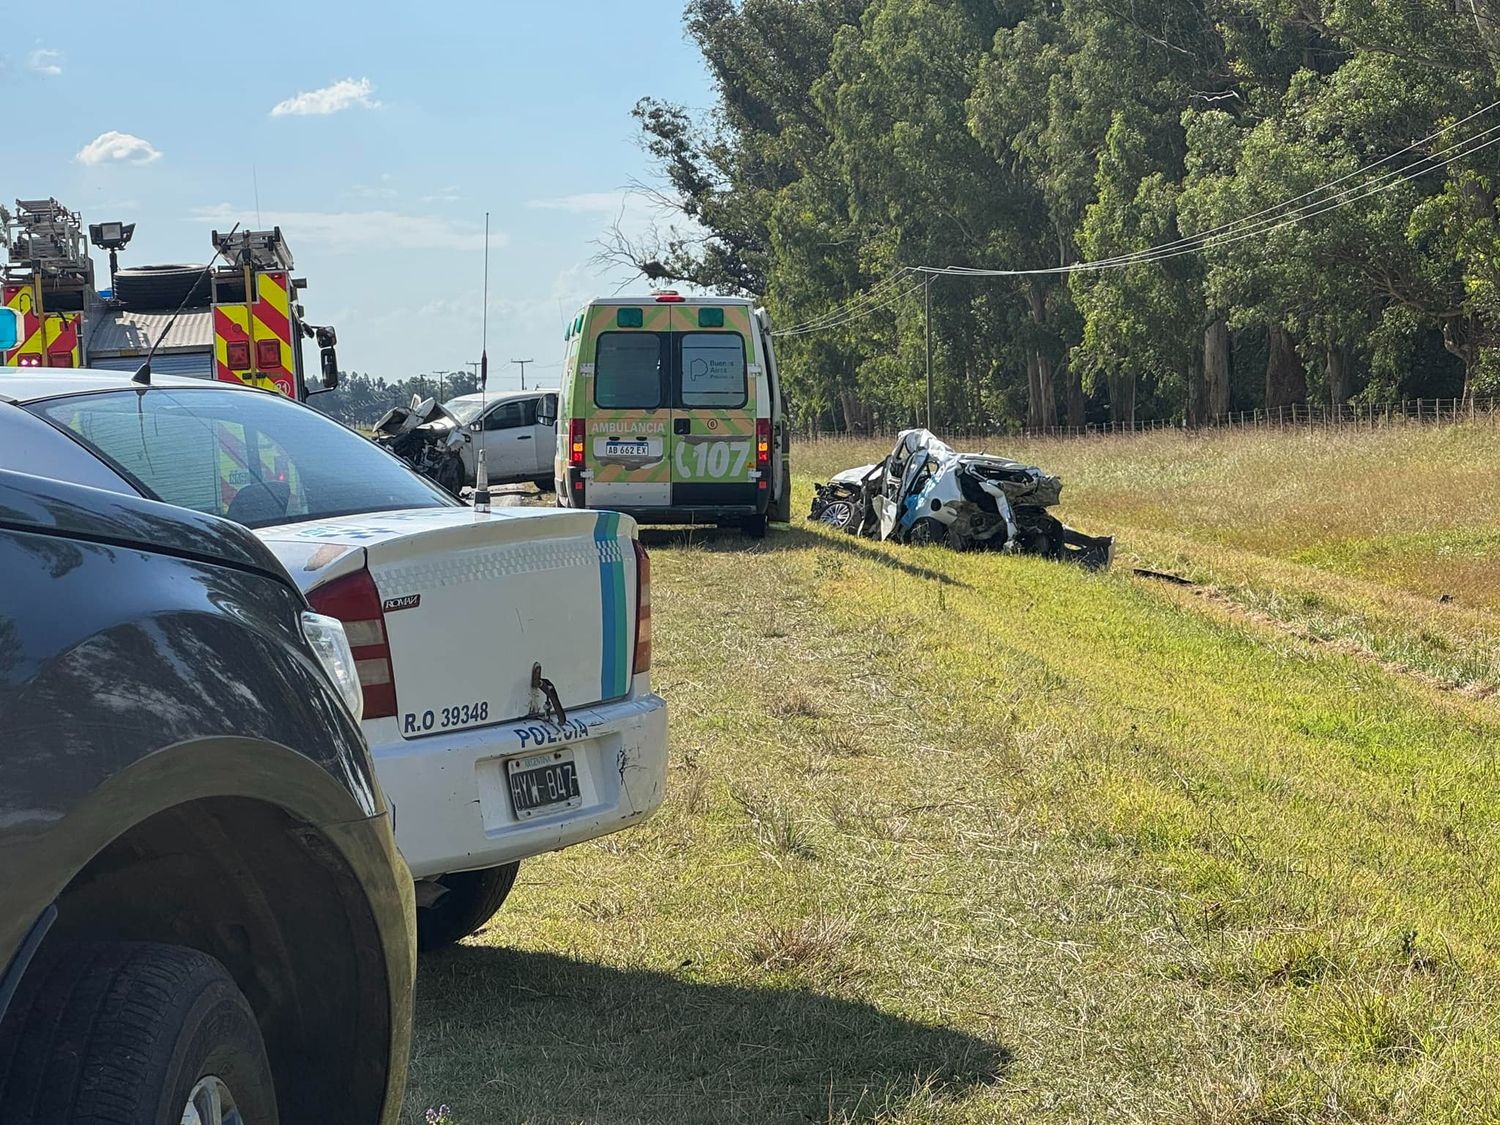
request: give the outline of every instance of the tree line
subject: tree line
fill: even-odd
[[[1194,425],[1243,409],[1491,394],[1500,388],[1500,241],[1495,202],[1500,115],[1496,65],[1500,18],[1489,0],[690,0],[684,22],[714,81],[715,103],[703,112],[647,97],[633,111],[661,179],[652,190],[679,222],[634,242],[615,232],[606,252],[655,279],[762,297],[779,329],[815,326],[777,339],[778,356],[801,421],[832,430],[888,427],[920,420],[926,399],[924,298],[930,297],[938,419],[950,426],[1042,427],[1169,417]],[[900,272],[915,265],[1039,271],[1174,246],[1183,251],[1127,260],[1116,268],[1012,277],[935,276]]]
[[[339,386],[334,390],[313,395],[307,403],[348,426],[369,427],[394,406],[408,406],[414,396],[420,399],[436,398],[439,402],[478,391],[478,378],[473,373],[458,371],[446,373],[442,378],[425,374],[392,381],[355,371],[341,372]]]

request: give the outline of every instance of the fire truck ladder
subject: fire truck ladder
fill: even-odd
[[[91,293],[93,285],[93,267],[80,214],[69,210],[54,198],[43,200],[17,200],[15,213],[10,216],[5,233],[8,255],[5,271],[5,280],[27,283],[39,280],[46,296],[53,297],[68,293],[77,295],[67,307],[82,308],[81,301]]]

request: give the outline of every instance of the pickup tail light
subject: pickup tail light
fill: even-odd
[[[584,419],[574,418],[569,421],[569,467],[579,469],[584,468],[585,458],[585,448]]]
[[[756,469],[759,473],[758,486],[760,490],[767,490],[769,485],[769,473],[771,461],[771,445],[772,427],[770,418],[757,419],[756,428]]]
[[[361,569],[316,588],[307,595],[313,610],[341,620],[354,658],[356,671],[363,695],[363,719],[392,717],[397,714],[393,669],[380,596],[368,569]]]
[[[649,555],[639,541],[632,539],[637,565],[637,611],[633,665],[633,675],[650,671],[652,648],[651,613],[651,567]]]

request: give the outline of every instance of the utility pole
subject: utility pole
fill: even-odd
[[[535,362],[534,359],[513,359],[510,361],[514,364],[519,365],[520,369],[520,389],[526,390],[525,375],[525,365]]]
[[[932,318],[931,291],[934,275],[929,272],[924,288],[924,317],[926,364],[926,427],[930,432],[933,427],[934,392]]]
[[[471,368],[471,371],[477,383],[479,376],[479,370],[481,366],[481,361],[478,360],[474,361],[467,361],[465,365]]]

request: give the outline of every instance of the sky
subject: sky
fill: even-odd
[[[120,265],[206,261],[211,229],[280,225],[308,287],[302,296],[309,322],[338,328],[340,367],[391,379],[461,367],[480,356],[485,211],[490,214],[488,355],[491,387],[519,386],[514,358],[529,358],[527,383],[556,385],[565,323],[590,296],[649,290],[645,281],[593,262],[599,239],[615,221],[638,232],[659,218],[631,185],[654,177],[629,110],[647,94],[701,110],[713,100],[710,81],[682,30],[680,2],[649,0],[627,5],[602,0],[309,4],[272,7],[152,1],[132,9],[90,1],[66,5],[45,22],[32,18],[39,9],[0,0],[9,34],[0,52],[0,89],[8,94],[6,158],[0,165],[0,200],[55,197],[89,222],[119,220],[138,224]],[[95,253],[99,285],[107,285],[107,255]],[[253,14],[281,12],[257,29]]]

